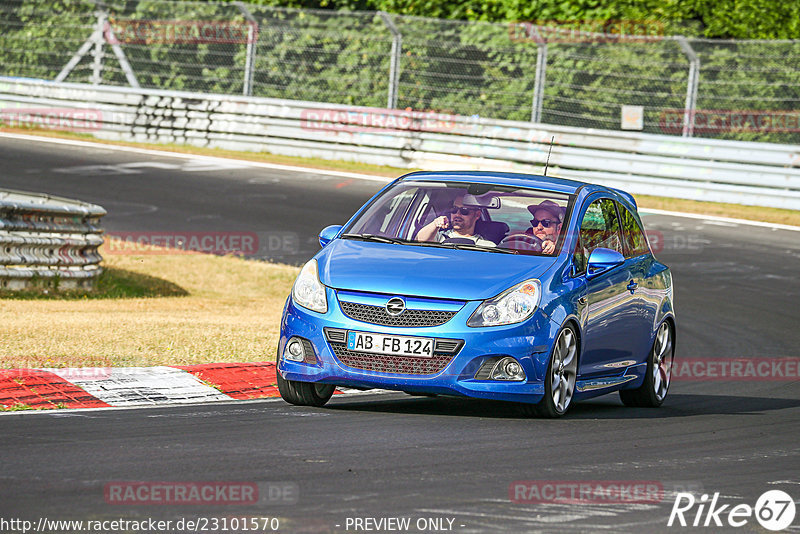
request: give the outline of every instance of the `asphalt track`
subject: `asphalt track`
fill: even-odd
[[[402,394],[364,395],[335,399],[324,409],[290,407],[279,400],[161,408],[1,415],[0,425],[0,518],[94,519],[270,516],[281,518],[281,532],[356,532],[346,518],[397,517],[453,519],[453,532],[633,532],[718,531],[765,532],[752,517],[743,528],[667,528],[674,494],[654,503],[518,504],[509,499],[509,484],[521,480],[655,481],[668,490],[683,487],[711,494],[719,491],[721,504],[753,504],[765,490],[781,489],[800,501],[800,383],[796,380],[674,381],[666,405],[656,410],[625,408],[614,394],[574,406],[566,418],[554,421],[522,418],[508,405],[460,399],[414,398]],[[97,203],[109,209],[104,225],[111,231],[208,232],[252,232],[266,236],[293,234],[281,247],[262,246],[257,256],[298,264],[317,251],[316,234],[323,225],[344,222],[381,184],[377,182],[243,166],[216,166],[168,157],[0,138],[0,187],[52,193]],[[646,227],[660,232],[664,248],[657,253],[673,270],[678,324],[677,359],[797,357],[800,340],[800,280],[800,233],[678,217],[647,215]],[[297,489],[297,502],[228,506],[127,506],[107,504],[102,489],[112,481],[240,481],[286,483]],[[789,530],[800,531],[800,517]]]

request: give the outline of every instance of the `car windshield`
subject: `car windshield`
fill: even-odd
[[[424,246],[434,246],[502,253],[548,255],[557,253],[563,240],[567,225],[563,224],[571,196],[567,194],[529,188],[458,182],[420,181],[402,181],[387,190],[367,207],[343,232],[342,238]]]

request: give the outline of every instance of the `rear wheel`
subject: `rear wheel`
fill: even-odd
[[[641,387],[631,390],[623,390],[619,391],[621,400],[626,406],[637,407],[657,407],[661,405],[666,397],[669,388],[674,355],[673,333],[669,323],[665,321],[659,328],[652,348],[648,358],[645,380]]]
[[[282,398],[287,402],[291,404],[303,406],[313,406],[320,407],[326,404],[331,397],[335,389],[334,385],[328,384],[314,383],[285,380],[278,371],[277,376],[277,385]]]
[[[571,325],[566,325],[561,330],[554,345],[545,381],[545,395],[537,405],[523,405],[523,410],[526,414],[549,418],[555,418],[560,417],[566,413],[571,403],[574,392],[577,374],[578,345],[576,332]]]

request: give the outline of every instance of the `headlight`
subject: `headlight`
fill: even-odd
[[[313,259],[305,264],[296,280],[292,290],[292,297],[294,302],[298,305],[320,313],[325,313],[327,310],[327,303],[325,287],[320,283],[318,274],[317,261]]]
[[[467,322],[468,326],[474,327],[493,326],[511,324],[520,322],[530,317],[539,305],[541,294],[541,283],[534,278],[521,283],[493,298],[485,301],[477,308]]]

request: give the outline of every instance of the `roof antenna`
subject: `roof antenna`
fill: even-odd
[[[547,171],[549,163],[550,156],[552,149],[552,148],[554,141],[554,136],[551,137],[551,142],[549,147],[548,154],[545,167],[544,170],[544,176],[547,176]]]

